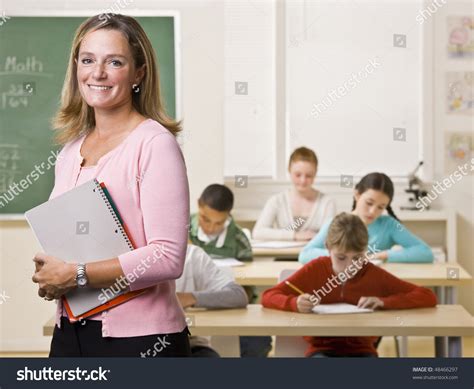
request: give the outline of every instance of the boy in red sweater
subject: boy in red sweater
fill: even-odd
[[[342,213],[335,217],[329,228],[326,243],[330,256],[319,258],[308,263],[286,280],[306,293],[300,295],[283,282],[264,292],[262,302],[263,307],[306,313],[311,313],[314,305],[318,304],[349,303],[362,308],[383,309],[401,309],[431,307],[437,305],[436,297],[430,290],[401,280],[382,269],[370,263],[366,252],[368,243],[368,232],[360,218],[352,214]],[[310,345],[306,352],[306,356],[313,357],[377,357],[377,352],[373,344],[378,337],[304,337]]]

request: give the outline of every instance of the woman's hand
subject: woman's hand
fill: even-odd
[[[70,290],[76,287],[76,265],[67,263],[58,258],[41,253],[37,253],[33,260],[35,263],[35,273],[31,280],[39,285],[38,295],[48,300],[58,299]]]
[[[295,240],[300,241],[306,241],[310,240],[315,236],[316,232],[312,230],[305,230],[303,231],[299,231],[295,232],[294,237]]]
[[[312,309],[315,304],[316,300],[315,299],[311,299],[311,295],[310,295],[306,293],[305,294],[299,295],[297,299],[297,308],[298,312],[304,313],[308,313],[312,312]]]
[[[360,297],[359,301],[357,306],[360,308],[364,308],[373,309],[383,308],[384,304],[382,300],[377,297]]]
[[[196,304],[197,300],[196,299],[192,293],[176,293],[181,305],[183,309],[190,307],[191,307]]]

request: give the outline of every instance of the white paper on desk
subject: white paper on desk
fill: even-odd
[[[270,249],[291,248],[300,247],[304,246],[307,242],[302,242],[282,241],[253,241],[252,244],[252,248],[263,248]]]
[[[351,304],[343,303],[337,303],[335,304],[320,304],[313,307],[312,312],[319,314],[343,314],[362,313],[366,313],[373,312],[373,309],[362,308],[358,308],[357,306]]]
[[[224,258],[220,259],[213,259],[214,264],[215,264],[220,267],[235,267],[242,266],[246,265],[242,262],[234,258]]]

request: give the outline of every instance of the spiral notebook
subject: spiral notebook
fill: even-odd
[[[94,179],[79,186],[26,212],[25,216],[44,252],[64,260],[76,263],[81,262],[87,263],[99,260],[112,258],[134,249],[133,245],[122,221],[104,185]],[[129,292],[116,292],[109,288],[106,294],[101,289],[87,288],[81,289],[77,288],[63,296],[63,302],[71,321],[79,320],[111,308],[145,292],[145,290]]]

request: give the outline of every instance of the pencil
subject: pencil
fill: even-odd
[[[294,285],[288,281],[285,281],[286,286],[287,285],[301,295],[306,294]]]

